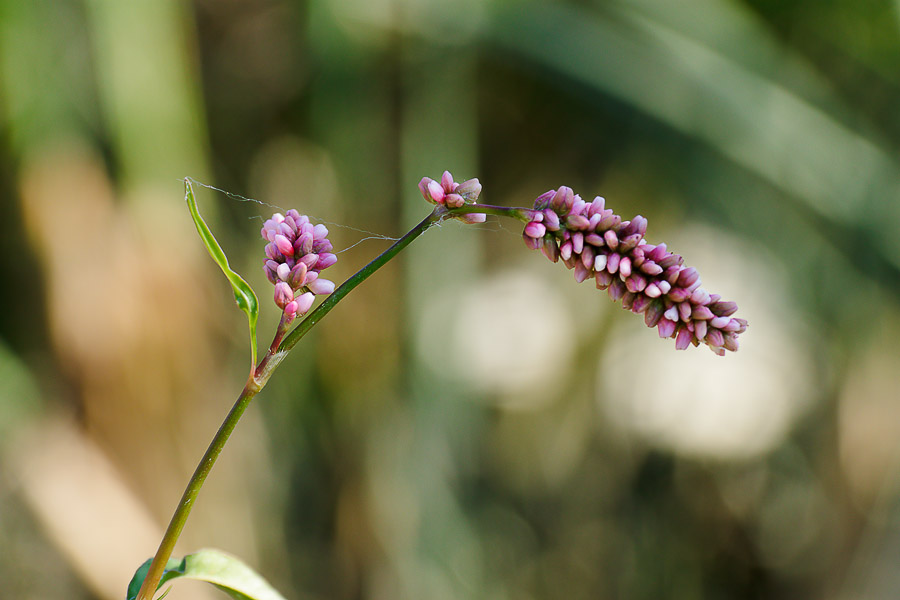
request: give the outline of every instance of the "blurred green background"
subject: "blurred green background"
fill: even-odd
[[[180,180],[186,176],[327,222],[338,250],[375,235],[398,236],[429,212],[415,185],[450,168],[458,181],[479,176],[485,203],[526,207],[542,192],[566,183],[588,199],[600,193],[622,217],[647,216],[650,243],[666,242],[700,270],[707,288],[737,302],[750,325],[739,353],[719,359],[703,348],[679,352],[596,290],[522,245],[519,225],[491,218],[481,227],[448,223],[429,233],[345,300],[296,350],[244,418],[200,497],[177,552],[213,546],[244,557],[290,599],[893,599],[900,596],[900,243],[900,3],[896,0],[634,0],[630,1],[400,0],[0,0],[0,594],[3,598],[120,599],[135,567],[151,554],[198,458],[243,384],[248,361],[244,318],[192,229]],[[198,188],[200,206],[233,260],[262,297],[261,346],[267,345],[278,315],[262,272],[261,222],[273,209]],[[330,276],[340,283],[389,243],[369,238],[341,255]],[[179,581],[168,598],[215,598],[220,593]]]

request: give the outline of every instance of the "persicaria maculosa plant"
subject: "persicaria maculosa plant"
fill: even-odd
[[[127,599],[150,600],[162,584],[179,576],[208,581],[235,597],[256,600],[283,600],[282,596],[239,560],[215,550],[202,550],[181,559],[171,559],[171,553],[206,477],[245,409],[296,343],[347,294],[435,224],[451,217],[467,223],[483,223],[488,215],[513,218],[524,223],[523,239],[528,247],[573,270],[576,282],[592,281],[625,308],[644,316],[645,323],[665,338],[674,338],[676,350],[704,344],[719,356],[738,349],[738,335],[746,330],[747,321],[733,317],[737,305],[703,289],[696,269],[684,266],[682,257],[669,251],[664,243],[652,244],[645,239],[647,220],[639,215],[626,222],[607,207],[602,196],[587,203],[566,186],[539,195],[531,208],[509,208],[476,203],[483,188],[476,178],[457,184],[448,171],[437,181],[423,177],[418,186],[425,199],[434,205],[432,212],[379,256],[337,287],[321,273],[337,261],[326,227],[292,209],[266,220],[261,232],[265,244],[264,270],[273,287],[273,300],[282,313],[270,347],[257,363],[255,333],[259,302],[250,286],[229,267],[227,258],[198,212],[190,179],[185,179],[186,201],[203,242],[232,285],[237,304],[248,316],[251,341],[251,370],[243,390],[201,460],[180,501],[155,556],[138,569],[128,588]],[[317,295],[325,299],[313,309]]]

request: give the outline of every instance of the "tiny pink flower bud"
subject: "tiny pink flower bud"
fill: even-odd
[[[542,213],[544,217],[544,223],[548,230],[553,231],[558,231],[561,225],[559,216],[555,212],[550,209],[545,209]]]
[[[569,211],[571,214],[575,214],[582,215],[587,205],[583,199],[576,193],[571,207]]]
[[[576,282],[580,283],[586,280],[591,274],[589,269],[584,266],[583,262],[579,260],[576,263],[574,267],[574,277]]]
[[[551,238],[545,238],[541,249],[542,253],[550,260],[555,263],[560,259],[560,250],[556,240]]]
[[[691,296],[691,302],[695,304],[704,305],[710,303],[710,295],[705,289],[701,288],[696,288],[693,292]]]
[[[690,296],[692,294],[683,288],[676,288],[671,289],[667,294],[668,298],[674,302],[681,302],[687,300]],[[658,285],[664,283],[667,285],[671,285],[666,281],[661,281],[656,283]]]
[[[707,331],[707,321],[700,320],[694,322],[694,334],[696,338],[701,340],[706,337]]]
[[[720,316],[716,316],[711,319],[709,325],[711,327],[720,329],[726,326],[732,320],[728,317]]]
[[[680,271],[677,282],[677,286],[686,288],[699,279],[699,274],[696,269],[692,267],[688,267]]]
[[[703,320],[703,321],[711,319],[715,316],[712,312],[707,306],[699,305],[695,305],[691,313],[691,318],[696,321],[699,320]]]
[[[295,231],[288,225],[286,221],[278,224],[278,233],[284,236],[288,239],[294,238]]]
[[[445,170],[442,175],[441,180],[441,186],[444,192],[447,194],[454,192],[456,185],[450,172]]]
[[[624,256],[620,261],[619,268],[619,272],[622,277],[626,278],[630,276],[632,272],[632,267],[631,260],[628,256]]]
[[[455,193],[460,194],[466,202],[475,203],[478,199],[482,190],[482,186],[477,178],[473,178],[462,183],[456,188]]]
[[[318,270],[322,270],[336,264],[337,260],[338,260],[336,255],[328,252],[324,252],[319,255],[318,261],[316,263],[316,267]]]
[[[734,352],[738,351],[739,344],[735,333],[728,333],[723,336],[724,338],[723,345],[725,349]]]
[[[611,250],[616,250],[619,244],[619,240],[615,232],[610,229],[605,232],[603,236],[606,244]]]
[[[645,316],[645,324],[649,327],[656,327],[662,317],[664,306],[661,302],[652,302],[644,314]]]
[[[274,242],[271,242],[264,247],[265,255],[270,259],[273,260],[279,257],[278,247],[276,246]]]
[[[289,275],[291,271],[291,269],[286,263],[282,263],[278,265],[276,270],[276,274],[281,281],[287,281]]]
[[[267,278],[273,285],[278,281],[276,273],[270,268],[266,265],[264,267],[264,271]]]
[[[663,272],[663,268],[660,265],[649,260],[644,260],[640,266],[640,270],[647,274],[651,276],[658,275]]]
[[[301,256],[310,253],[314,244],[313,234],[310,231],[299,235],[294,243],[295,253]]]
[[[645,311],[653,304],[653,300],[649,298],[643,294],[637,294],[634,300],[632,307],[632,311],[636,313],[641,313]]]
[[[611,229],[615,227],[621,222],[621,218],[617,215],[612,213],[612,211],[607,211],[610,213],[604,216],[604,217],[597,226],[596,231],[604,231]]]
[[[482,213],[470,213],[461,216],[460,218],[465,222],[469,224],[473,224],[484,223],[486,220],[486,214]]]
[[[457,208],[463,206],[465,203],[464,199],[461,195],[454,193],[449,194],[445,195],[445,203],[448,207],[453,208]]]
[[[664,311],[664,315],[666,318],[674,322],[679,320],[679,314],[678,305],[673,305]]]
[[[571,238],[572,242],[573,254],[581,254],[584,248],[584,238],[583,234],[579,231],[572,234]]]
[[[691,332],[687,328],[683,327],[679,329],[676,338],[676,342],[675,346],[677,350],[682,350],[686,349],[690,346],[693,336]]]
[[[614,279],[610,285],[607,289],[608,295],[614,302],[618,300],[625,294],[626,290],[624,285],[622,281],[618,279]]]
[[[598,234],[594,233],[590,233],[584,236],[585,243],[589,244],[595,247],[601,247],[605,246],[605,242],[602,236]]]
[[[719,302],[714,302],[709,305],[710,310],[714,313],[719,316],[729,316],[734,313],[737,309],[737,304],[733,302],[729,302],[717,301]]]
[[[631,291],[637,293],[644,292],[648,284],[646,279],[640,275],[636,274],[627,277],[626,282],[626,287]],[[622,273],[620,265],[620,275]]]
[[[675,333],[676,325],[675,321],[671,320],[667,318],[661,318],[658,322],[658,333],[661,338],[669,338]]]
[[[427,194],[426,198],[436,204],[442,204],[444,199],[444,191],[440,184],[431,179],[427,185]]]
[[[605,199],[600,196],[596,196],[589,207],[589,212],[592,216],[601,213],[605,208]]]
[[[277,213],[274,213],[271,219],[273,221],[277,224],[279,224],[284,221],[284,217],[282,214],[275,212]]]
[[[729,322],[720,329],[726,332],[740,332],[745,329],[745,325],[742,325],[738,319],[729,319]],[[722,318],[728,318],[726,317],[719,317]]]
[[[674,266],[681,266],[683,263],[683,259],[680,255],[674,254],[669,254],[656,262],[664,269]]]
[[[534,208],[539,210],[550,209],[552,200],[555,196],[556,192],[555,190],[550,190],[537,197],[534,203]]]
[[[635,233],[642,237],[646,233],[648,222],[646,218],[640,215],[636,215],[631,221],[632,227]]]
[[[671,289],[671,284],[664,280],[662,280],[655,282],[662,293],[663,294],[668,294]]]
[[[559,214],[568,214],[574,202],[574,194],[571,188],[562,185],[555,193],[550,202],[550,206]]]
[[[288,238],[278,233],[275,237],[274,242],[281,253],[285,256],[292,256],[294,253],[294,249],[292,243],[288,239]]]
[[[315,294],[320,295],[326,295],[332,293],[335,288],[335,284],[329,280],[321,278],[318,278],[313,281],[307,283],[308,288]]]
[[[308,253],[301,257],[300,261],[306,264],[309,270],[315,268],[318,260],[318,255],[312,253]]]
[[[715,347],[720,347],[724,345],[724,341],[725,339],[723,333],[718,329],[710,328],[707,333],[705,337],[708,344]]]
[[[418,185],[419,189],[423,196],[426,200],[431,201],[431,198],[429,194],[428,185],[433,180],[427,177],[423,177],[420,181]]]
[[[581,256],[581,261],[586,270],[592,270],[595,258],[595,254],[593,248],[588,246],[583,249]]]
[[[328,234],[328,230],[326,226],[322,224],[318,224],[313,227],[313,236],[314,240],[320,240],[326,238]]]
[[[541,238],[545,235],[546,231],[546,227],[541,223],[536,222],[532,221],[525,226],[525,234],[528,236],[536,239]]]
[[[575,214],[570,214],[566,220],[567,227],[571,230],[579,230],[583,231],[588,229],[590,223],[588,218],[581,215]]]
[[[305,286],[308,269],[307,265],[302,262],[298,262],[290,272],[287,279],[288,284],[294,289],[298,289],[304,285]]]
[[[284,312],[289,324],[296,316],[298,312],[298,303],[295,299],[287,304],[284,308]]]
[[[289,209],[285,214],[285,221],[289,216],[293,222],[298,226],[302,224],[300,219],[304,218],[300,214],[296,209]]]
[[[658,283],[649,283],[645,289],[644,292],[648,297],[652,298],[656,298],[662,295],[662,293],[657,284]]]
[[[294,299],[293,295],[293,291],[287,282],[280,281],[275,284],[274,294],[274,298],[276,305],[283,309]]]
[[[636,298],[636,294],[630,291],[626,290],[622,298],[622,306],[624,309],[631,310],[633,306],[634,299]]]
[[[297,304],[297,312],[302,315],[308,312],[312,305],[315,299],[315,295],[311,292],[307,292],[302,294],[294,300]]]
[[[570,241],[565,241],[560,247],[560,256],[564,261],[569,259],[572,255],[573,251],[572,242]]]
[[[691,317],[692,311],[692,305],[688,302],[682,302],[677,305],[680,318],[683,322],[689,322]]]
[[[605,270],[607,265],[608,257],[606,254],[598,253],[594,260],[594,270],[598,272]]]
[[[529,249],[534,250],[540,249],[544,242],[540,239],[529,236],[527,232],[523,232],[523,239],[526,245]]]
[[[601,290],[607,289],[613,280],[613,276],[604,270],[596,270],[595,275],[596,283],[596,287]]]
[[[614,252],[609,254],[607,260],[607,271],[612,274],[616,273],[619,267],[620,262],[621,258],[619,254]]]

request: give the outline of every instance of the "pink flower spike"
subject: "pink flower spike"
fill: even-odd
[[[308,283],[307,285],[311,292],[317,295],[325,295],[330,294],[335,290],[335,285],[332,281],[322,278],[318,278],[313,281]]]

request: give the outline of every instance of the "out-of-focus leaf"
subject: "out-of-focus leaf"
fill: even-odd
[[[172,559],[168,562],[158,587],[176,578],[184,578],[205,581],[214,585],[236,600],[286,600],[268,582],[236,557],[215,549],[202,549],[197,552],[186,556],[182,560]],[[128,586],[127,600],[134,600],[144,580],[152,559],[148,559],[136,572]]]
[[[247,282],[238,274],[230,268],[227,257],[223,250],[199,213],[190,180],[185,177],[185,199],[199,234],[210,255],[221,269],[231,284],[237,305],[243,312],[247,314],[249,327],[252,358],[252,363],[256,365],[257,352],[256,329],[259,309],[257,296]]]

